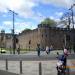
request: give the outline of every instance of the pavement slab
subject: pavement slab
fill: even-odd
[[[19,75],[17,74],[13,73],[1,70],[0,71],[0,75]]]
[[[20,75],[39,75],[39,63],[41,62],[42,66],[42,75],[57,75],[56,65],[57,61],[58,60],[51,60],[49,61],[22,61],[22,72],[24,73],[20,74],[20,65],[19,61],[8,61],[8,72]],[[0,61],[0,70],[2,70],[6,71],[5,68],[5,61]],[[70,75],[74,75],[75,75],[74,73],[75,71],[75,69],[71,68],[70,69],[69,71],[71,72]],[[68,60],[68,65],[71,66],[72,66],[72,65],[71,61],[73,60]]]
[[[70,68],[70,75],[75,75],[75,59],[71,59],[73,60],[70,60],[70,66],[69,64]]]
[[[15,75],[15,73],[21,75],[39,75],[39,62],[43,63],[42,64],[42,75],[57,75],[56,65],[57,61],[56,56],[56,52],[59,52],[57,51],[53,51],[48,55],[44,52],[42,52],[40,57],[37,56],[37,52],[33,52],[35,51],[28,53],[21,55],[23,54],[18,55],[18,54],[13,55],[12,53],[12,55],[8,54],[4,54],[0,55],[0,70],[2,70],[6,71],[6,63],[5,59],[9,58],[10,59],[12,60],[8,60],[8,72],[14,73]],[[70,59],[68,59],[68,65],[71,66],[75,65],[74,62],[74,60]],[[18,61],[23,59],[22,64],[22,70],[23,74],[20,74],[20,61]],[[69,75],[74,75],[75,75],[75,74],[74,74],[75,70],[74,68],[70,68],[70,70],[71,74]],[[52,57],[56,58],[53,60],[49,59],[51,58],[54,59]],[[62,53],[62,51],[58,51],[60,52],[61,55]],[[73,57],[74,57],[74,55],[70,56]],[[29,61],[25,60],[28,59],[29,59]],[[36,59],[34,62],[33,59]],[[44,60],[45,61],[42,60],[43,58]],[[20,59],[18,60],[16,59]],[[31,62],[30,60],[31,58]],[[47,60],[48,58],[48,62]],[[2,60],[3,59],[5,60]]]
[[[56,75],[57,71],[56,70],[56,60],[51,60],[53,61],[24,61],[22,62],[23,66],[22,65],[23,74],[20,75],[39,75],[39,62],[43,63],[42,64],[42,75]],[[19,61],[9,61],[8,64],[8,72],[17,73],[15,74],[20,74],[20,68]],[[5,70],[5,64],[2,64],[2,62],[5,63],[5,61],[0,61],[0,67],[1,65],[0,70]]]

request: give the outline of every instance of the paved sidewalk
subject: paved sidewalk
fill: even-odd
[[[73,60],[70,60],[69,67],[70,65],[70,75],[75,75],[75,59],[71,59]]]
[[[40,61],[23,61],[22,64],[23,64],[22,68],[23,70],[23,74],[20,75],[39,75],[39,63]],[[58,60],[52,60],[48,61],[41,61],[42,64],[42,75],[57,75],[56,65],[57,61]],[[20,74],[20,65],[19,61],[8,61],[8,72],[17,73],[15,74]],[[5,72],[5,61],[0,61],[0,70],[4,70]],[[70,75],[74,75],[75,75],[74,73],[75,71],[75,69],[70,67]],[[72,61],[74,60],[68,60],[68,65],[71,66],[72,66]]]
[[[23,67],[23,74],[21,75],[39,75],[39,63],[40,61],[24,61],[22,62],[23,66],[22,69]],[[56,70],[56,60],[51,60],[53,61],[41,61],[42,64],[42,75],[56,75],[57,71]],[[9,61],[8,63],[9,67],[8,68],[8,72],[17,73],[15,74],[20,74],[20,68],[19,61]],[[5,70],[5,61],[0,61],[0,68],[1,70]]]
[[[13,73],[1,70],[0,71],[0,75],[19,75],[17,74]]]
[[[56,65],[57,61],[58,60],[41,61],[42,60],[38,61],[24,61],[22,62],[23,66],[22,65],[23,73],[24,74],[21,74],[22,75],[39,75],[39,67],[38,66],[40,61],[42,64],[42,75],[57,75]],[[15,73],[20,75],[20,64],[20,62],[18,61],[8,61],[8,72],[10,72]],[[0,70],[2,70],[6,71],[5,68],[6,67],[5,62],[4,60],[0,60]],[[64,52],[60,51],[51,51],[51,53],[49,55],[51,56],[56,55],[56,52],[59,52],[60,54]],[[74,72],[75,72],[75,68],[70,67],[70,75],[75,75]],[[35,51],[30,52],[23,55],[37,55],[37,52]],[[73,66],[74,64],[74,62],[73,64],[74,60],[68,60],[68,64],[69,66]],[[41,52],[41,56],[44,56],[42,55],[47,56],[47,54],[45,52]]]

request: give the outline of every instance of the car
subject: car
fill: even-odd
[[[2,51],[0,48],[0,53],[6,53],[6,50],[2,49]]]

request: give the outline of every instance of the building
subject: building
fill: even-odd
[[[18,40],[19,40],[17,44],[16,42],[16,48],[18,48],[20,46],[21,49],[36,50],[37,44],[40,44],[40,47],[45,49],[47,45],[48,46],[50,47],[52,45],[54,49],[63,49],[64,46],[71,47],[73,47],[74,35],[75,30],[73,29],[61,28],[53,27],[49,27],[49,25],[38,25],[38,28],[37,28],[33,30],[25,30],[19,34],[17,36]],[[6,35],[5,38],[5,47],[8,48],[12,47],[12,35],[10,34],[4,34]]]

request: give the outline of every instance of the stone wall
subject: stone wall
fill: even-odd
[[[37,43],[39,43],[40,36],[38,30],[39,29],[34,29],[36,30],[32,30],[28,32],[20,34],[18,37],[20,46],[22,49],[36,49],[37,45]],[[39,37],[38,38],[38,36],[39,36]]]
[[[62,49],[64,45],[64,31],[56,28],[45,27],[41,27],[43,28],[40,28],[40,31],[41,35],[40,33],[41,39],[41,46],[45,48],[47,47],[45,46],[49,46],[50,48],[51,44],[54,48],[55,49]]]
[[[73,44],[73,39],[72,41],[74,33],[72,35],[72,30],[69,31],[69,30],[62,28],[53,28],[46,26],[38,26],[38,28],[33,30],[25,31],[24,31],[17,36],[19,41],[17,45],[17,49],[18,48],[20,44],[20,48],[23,49],[27,49],[31,50],[31,49],[35,50],[37,46],[37,44],[40,44],[41,48],[46,48],[46,46],[50,46],[49,47],[52,45],[54,49],[63,49],[63,48],[65,45],[66,43],[69,47],[70,44]],[[12,48],[12,37],[8,38],[5,39],[5,44],[6,48],[10,48],[10,45]],[[69,35],[70,36],[70,40],[67,40],[66,35]],[[75,30],[74,31],[75,33]]]
[[[18,38],[19,39],[19,43],[21,47],[21,48],[26,49],[31,48],[32,49],[36,49],[38,42],[40,44],[41,48],[46,48],[46,46],[47,46],[51,47],[49,46],[53,45],[54,49],[62,49],[64,46],[64,42],[65,38],[64,40],[64,34],[65,34],[64,30],[59,28],[60,29],[56,28],[44,27],[38,27],[38,29],[32,30],[32,31],[20,34]],[[29,41],[31,41],[30,43],[29,45]]]

